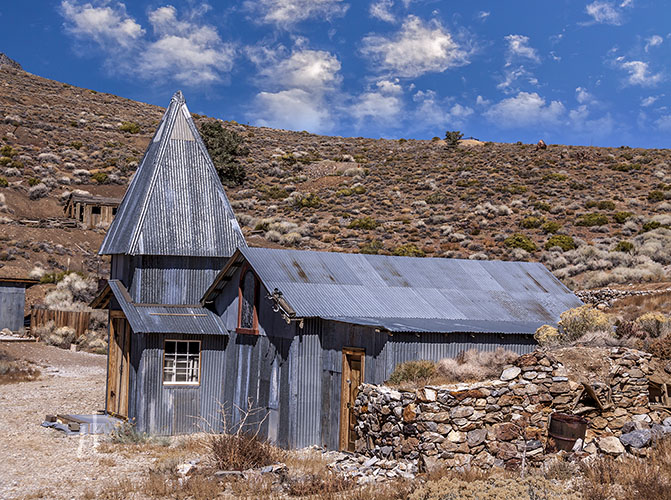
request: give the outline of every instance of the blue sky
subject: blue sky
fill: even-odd
[[[239,122],[342,136],[430,138],[454,129],[483,140],[535,142],[542,137],[547,143],[668,148],[671,144],[671,3],[651,0],[529,1],[345,0],[248,0],[223,3],[83,0],[23,1],[0,5],[0,50],[21,63],[28,72],[68,83],[164,106],[175,89],[183,89],[192,111]]]

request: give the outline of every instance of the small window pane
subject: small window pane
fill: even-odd
[[[242,282],[242,300],[240,305],[241,309],[240,322],[240,328],[253,329],[254,327],[254,313],[256,284],[256,280],[252,271],[247,271]]]
[[[165,341],[165,347],[163,369],[163,375],[164,383],[173,384],[199,384],[200,341]]]
[[[176,349],[176,342],[174,341],[166,341],[165,344],[165,352],[168,353],[174,353]]]

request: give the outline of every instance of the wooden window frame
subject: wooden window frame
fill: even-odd
[[[259,302],[260,280],[254,271],[248,263],[242,266],[239,278],[238,293],[238,309],[236,333],[240,334],[255,335],[259,335],[259,331],[258,310]],[[253,328],[241,328],[243,290],[242,285],[247,272],[251,272],[254,278],[255,283],[254,290],[253,317]]]
[[[202,365],[202,343],[200,340],[180,339],[164,339],[163,348],[161,369],[162,377],[162,384],[165,386],[188,387],[197,387],[201,385]],[[166,343],[168,342],[194,342],[198,344],[198,378],[197,382],[184,382],[166,381],[165,376],[165,363]]]

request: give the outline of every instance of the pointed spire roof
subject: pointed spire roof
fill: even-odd
[[[153,138],[130,184],[100,249],[100,254],[159,255],[226,257],[232,255],[238,246],[247,246],[211,159],[188,110],[182,91],[174,94]]]

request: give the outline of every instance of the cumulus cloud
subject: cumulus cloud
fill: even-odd
[[[61,4],[61,12],[66,21],[64,25],[66,31],[79,38],[91,39],[101,45],[111,48],[129,48],[144,36],[145,30],[133,18],[128,15],[124,4],[117,4],[112,7],[107,5],[95,6],[90,3],[80,4],[73,1],[64,0]]]
[[[544,126],[558,124],[565,112],[565,106],[559,101],[552,101],[548,104],[543,97],[536,93],[519,92],[517,96],[504,99],[493,105],[483,113],[486,118],[493,123],[503,128],[513,128],[529,126]]]
[[[577,87],[575,91],[576,93],[576,99],[580,104],[584,104],[593,101],[593,97],[585,88],[581,87]]]
[[[232,44],[223,42],[215,28],[198,20],[203,11],[194,11],[185,19],[180,19],[174,6],[169,5],[148,11],[148,20],[152,29],[153,37],[133,18],[129,16],[123,3],[112,4],[108,2],[97,4],[77,2],[73,0],[62,0],[61,13],[65,20],[64,25],[65,30],[79,40],[96,44],[106,57],[106,65],[115,71],[138,76],[145,79],[167,78],[188,85],[198,85],[222,80],[230,70],[235,56],[235,49]]]
[[[646,44],[644,48],[646,53],[652,47],[654,47],[658,46],[662,44],[664,40],[661,36],[657,35],[654,35],[646,39]]]
[[[508,46],[507,51],[507,57],[509,61],[518,58],[527,59],[536,62],[540,62],[540,59],[535,48],[529,46],[529,37],[522,35],[514,35],[512,34],[505,37]]]
[[[393,0],[378,0],[371,3],[369,10],[370,15],[373,17],[383,21],[393,23],[397,21],[390,9],[393,7]]]
[[[244,3],[245,8],[255,14],[254,19],[260,23],[271,24],[284,28],[289,28],[298,23],[313,18],[319,18],[327,20],[345,15],[349,7],[349,5],[342,2],[342,0],[246,0]]]
[[[419,90],[413,95],[413,101],[419,104],[415,112],[415,120],[424,125],[438,127],[463,127],[467,120],[474,112],[472,108],[458,103],[452,103],[447,100],[440,100],[435,91],[431,90],[423,91]]]
[[[342,78],[340,74],[341,64],[337,57],[328,52],[298,47],[288,55],[281,48],[276,51],[265,49],[251,51],[249,58],[260,67],[259,76],[259,84],[265,89],[257,94],[249,116],[256,124],[283,128],[321,132],[327,131],[334,125],[330,111],[333,107],[332,99],[337,95]]]
[[[623,57],[619,57],[615,60],[617,66],[618,66],[629,74],[625,82],[629,85],[636,85],[648,87],[657,85],[662,79],[662,73],[651,73],[647,62],[635,60],[636,61],[626,61]]]
[[[594,22],[603,24],[622,25],[622,15],[615,5],[609,2],[597,0],[587,5],[586,10],[587,14],[593,18]]]
[[[398,81],[382,80],[376,83],[375,88],[358,96],[349,110],[350,114],[358,121],[360,127],[364,121],[371,120],[377,122],[384,122],[388,124],[388,121],[397,117],[401,111],[403,106],[403,91]]]
[[[363,38],[362,54],[374,62],[379,70],[400,77],[415,77],[432,72],[442,72],[448,69],[468,64],[469,52],[457,43],[451,34],[438,21],[424,22],[416,16],[408,16],[399,31],[391,36],[371,35]]]

